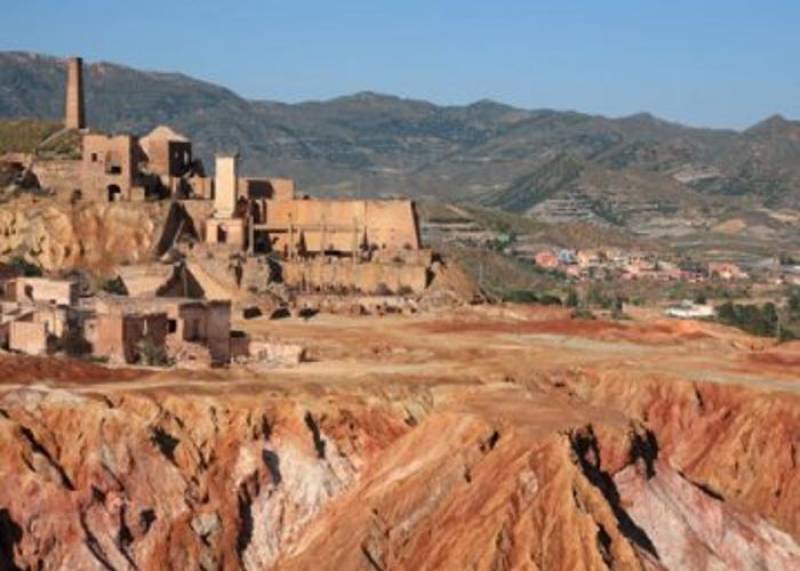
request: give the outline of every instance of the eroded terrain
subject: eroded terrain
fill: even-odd
[[[243,366],[205,371],[107,369],[68,361],[0,355],[0,569],[795,569],[800,568],[800,451],[800,346],[777,346],[713,325],[640,319],[631,322],[575,321],[559,310],[512,307],[477,307],[408,317],[346,317],[319,315],[310,320],[252,321],[239,324],[253,334],[306,346],[311,360],[295,367],[254,370]]]

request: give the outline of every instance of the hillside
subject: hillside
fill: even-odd
[[[192,138],[200,155],[208,160],[217,149],[241,149],[244,173],[294,177],[308,193],[349,195],[406,195],[443,200],[480,203],[554,222],[581,220],[623,227],[653,236],[681,236],[704,231],[730,219],[745,219],[754,212],[767,212],[767,229],[780,235],[789,230],[774,212],[795,208],[800,196],[800,123],[775,116],[743,132],[685,127],[643,113],[616,120],[574,112],[520,109],[485,100],[466,106],[446,106],[366,92],[330,100],[292,104],[247,100],[224,88],[177,74],[139,71],[105,62],[85,66],[88,123],[100,129],[143,133],[159,123],[168,123]],[[64,78],[63,60],[40,55],[13,52],[0,54],[0,117],[35,117],[55,120],[62,114]]]

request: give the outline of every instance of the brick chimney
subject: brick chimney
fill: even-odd
[[[83,129],[85,126],[85,115],[82,70],[82,59],[78,57],[68,59],[68,75],[66,95],[65,122],[65,127],[71,129]]]

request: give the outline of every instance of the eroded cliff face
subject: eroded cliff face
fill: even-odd
[[[800,431],[796,398],[764,396],[751,390],[692,383],[666,388],[654,381],[632,384],[628,378],[591,379],[574,372],[527,384],[510,382],[464,387],[281,391],[247,384],[223,391],[168,388],[131,389],[14,387],[0,398],[0,567],[12,569],[610,569],[796,569],[800,564],[797,519],[800,492],[794,444]]]
[[[100,273],[109,273],[115,265],[148,261],[151,257],[167,216],[169,204],[149,203],[128,204],[114,203],[94,203],[74,206],[52,202],[46,204],[20,200],[0,208],[0,256],[21,255],[49,272],[81,268]]]

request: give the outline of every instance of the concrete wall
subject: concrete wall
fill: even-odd
[[[292,228],[290,244],[290,233],[273,231],[268,234],[274,249],[280,252],[291,251],[292,244],[296,252],[300,247],[311,253],[327,250],[347,252],[364,247],[375,249],[419,249],[420,245],[417,223],[413,202],[406,200],[368,201],[358,200],[314,200],[295,199],[278,201],[267,201],[264,207],[266,211],[266,224],[271,227]]]
[[[353,263],[348,260],[340,260],[330,264],[328,260],[316,259],[307,261],[287,261],[282,264],[284,282],[293,287],[301,289],[327,291],[338,288],[360,291],[364,293],[397,293],[407,290],[417,293],[424,291],[428,283],[428,266],[374,263]]]
[[[381,249],[420,249],[419,231],[413,202],[408,200],[372,200],[366,202],[367,235],[370,245],[374,245]]]

